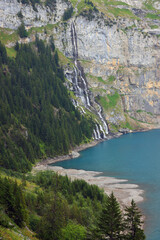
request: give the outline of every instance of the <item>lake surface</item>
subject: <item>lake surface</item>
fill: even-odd
[[[61,166],[65,168],[82,169],[87,170],[98,171],[103,172],[107,176],[111,176],[122,179],[128,179],[130,183],[135,183],[139,185],[145,192],[144,196],[145,200],[144,202],[139,204],[139,206],[145,215],[146,216],[145,225],[145,233],[147,237],[147,240],[160,240],[160,130],[153,130],[146,132],[138,133],[134,133],[128,134],[116,139],[112,139],[108,141],[105,141],[99,144],[94,147],[87,149],[81,152],[81,156],[78,158],[56,163],[55,166]]]

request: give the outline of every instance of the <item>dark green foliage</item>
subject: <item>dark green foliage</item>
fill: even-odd
[[[53,41],[53,36],[50,37],[50,43],[51,49],[54,53],[55,48],[54,39]]]
[[[29,0],[20,0],[22,1],[19,0],[19,2],[21,2],[23,4],[29,4]]]
[[[38,227],[40,230],[38,231],[38,235],[40,239],[48,240],[53,239],[51,240],[56,240],[61,238],[61,228],[65,226],[67,222],[67,220],[69,216],[68,211],[68,207],[67,202],[60,197],[58,196],[54,196],[54,198],[52,201],[52,202],[44,215],[41,220]]]
[[[119,204],[113,194],[113,192],[108,198],[107,200],[100,216],[99,223],[99,227],[102,239],[118,240],[121,239],[121,231],[123,230],[122,223],[122,216]]]
[[[92,21],[95,17],[95,14],[99,12],[99,11],[95,5],[94,5],[92,1],[88,0],[85,0],[85,3],[90,6],[89,10],[86,10],[86,9],[81,12],[80,11],[80,15],[86,18],[87,18],[88,21]]]
[[[33,207],[29,207],[33,215],[32,216],[30,225],[34,231],[38,232],[38,238],[46,240],[53,239],[57,240],[68,239],[74,239],[74,236],[77,236],[78,231],[80,235],[78,239],[98,240],[102,239],[117,240],[143,240],[144,234],[141,225],[140,215],[135,204],[132,202],[131,207],[127,208],[125,218],[122,215],[119,204],[113,194],[113,193],[108,197],[104,195],[102,191],[96,185],[90,185],[83,180],[76,180],[72,181],[66,176],[64,177],[50,171],[36,173],[36,176],[29,176],[27,180],[34,182],[43,189],[43,192],[36,192],[37,196],[26,196],[27,205]],[[136,238],[133,238],[131,234],[131,218],[136,221]],[[38,215],[42,216],[42,218],[38,220]],[[134,215],[130,212],[136,213]],[[134,211],[130,211],[131,208]]]
[[[28,45],[20,45],[16,43],[17,56],[15,60],[8,60],[4,46],[0,43],[0,60],[2,65],[8,62],[8,66],[3,66],[0,70],[0,150],[0,166],[18,171],[25,172],[30,169],[35,160],[41,157],[54,156],[61,154],[66,154],[72,146],[77,145],[87,138],[91,138],[94,125],[92,119],[88,120],[81,116],[72,103],[69,97],[67,90],[63,84],[65,80],[63,71],[59,64],[58,55],[54,50],[54,42],[51,38],[52,52],[49,46],[45,46],[42,41],[37,38],[34,46]]]
[[[0,41],[0,68],[2,64],[7,64],[7,53],[5,48],[2,44]]]
[[[42,173],[38,173],[34,181],[39,185],[47,189],[48,188],[53,187],[51,188],[55,190],[53,191],[58,191],[62,192],[65,197],[69,199],[70,198],[70,194],[74,196],[79,193],[81,193],[84,198],[86,198],[88,197],[94,201],[95,200],[97,200],[103,202],[104,195],[96,185],[91,185],[91,186],[83,180],[75,180],[71,182],[68,178],[66,175],[66,177],[60,176],[54,173],[50,172],[44,172]]]
[[[20,26],[18,28],[18,33],[21,38],[26,38],[28,35],[27,31],[26,31],[24,23],[22,22]]]
[[[21,184],[19,187],[16,182],[7,178],[0,178],[0,212],[1,216],[0,221],[0,225],[7,228],[13,227],[13,221],[21,227],[26,225],[37,234],[38,239],[51,240],[86,240],[98,240],[102,239],[117,240],[143,240],[145,239],[143,231],[141,228],[141,215],[133,200],[131,206],[126,208],[126,213],[122,219],[122,217],[119,205],[113,194],[108,197],[95,185],[90,185],[83,180],[74,180],[73,182],[66,176],[61,176],[51,171],[39,172],[33,175],[29,174],[26,175],[8,170],[3,169],[3,175],[7,174],[10,176],[18,177]]]
[[[65,21],[69,19],[70,18],[71,18],[73,12],[73,8],[71,5],[71,7],[67,9],[64,13],[63,17],[63,21]]]
[[[6,178],[4,179],[0,178],[0,191],[1,195],[0,200],[0,206],[3,206],[5,212],[18,226],[23,227],[28,218],[27,213],[24,195],[20,186],[17,185],[17,182],[13,182],[12,180]],[[0,224],[4,226],[5,219],[3,222],[1,220]]]
[[[18,2],[21,2],[23,4],[29,4],[27,5],[31,4],[33,8],[33,10],[37,12],[37,8],[36,8],[35,4],[39,4],[40,2],[40,0],[18,0]]]
[[[20,10],[17,14],[17,15],[21,20],[23,17],[23,15],[21,11]]]
[[[127,233],[125,237],[126,240],[144,240],[145,238],[144,232],[141,227],[142,223],[141,218],[142,216],[135,203],[133,199],[130,207],[126,207],[125,211],[126,211],[125,217],[126,215],[125,223],[125,227],[127,231]]]
[[[46,3],[46,6],[50,7],[53,11],[54,9],[56,4],[56,0],[46,0],[45,5]]]
[[[18,41],[17,41],[14,47],[17,52],[19,49],[19,45]]]
[[[94,5],[92,1],[88,0],[85,0],[85,3],[91,6],[93,10],[93,12],[99,12],[95,5]]]
[[[97,218],[102,208],[103,204],[105,200],[105,196],[101,190],[97,186],[88,184],[82,180],[76,180],[72,182],[67,176],[60,176],[55,173],[50,171],[42,172],[36,174],[38,175],[28,177],[27,179],[34,182],[43,189],[43,192],[36,192],[36,195],[26,194],[26,202],[29,207],[29,211],[32,212],[32,216],[30,219],[30,225],[34,231],[38,232],[38,237],[45,240],[52,239],[63,239],[64,233],[67,232],[68,236],[75,236],[78,231],[80,235],[78,239],[83,239],[86,234],[86,231],[90,231],[91,226],[95,226]],[[42,216],[41,220],[38,220],[37,215]],[[72,232],[70,228],[71,224],[73,228]]]
[[[85,3],[92,6],[93,7],[94,6],[93,2],[89,0],[85,0]]]

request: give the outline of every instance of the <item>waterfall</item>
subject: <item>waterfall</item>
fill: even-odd
[[[103,124],[103,126],[105,130],[105,132],[103,132],[105,137],[105,134],[108,134],[108,128],[106,122],[103,117],[102,114],[102,108],[98,103],[99,109],[98,113],[100,120],[101,118],[101,120]]]
[[[93,133],[93,138],[97,140],[98,140],[98,137],[96,132],[94,128]]]
[[[101,107],[97,102],[99,109],[98,111],[92,106],[89,95],[89,91],[87,83],[83,69],[79,61],[78,60],[78,50],[77,39],[77,35],[75,27],[74,22],[72,22],[71,27],[72,50],[73,51],[74,63],[74,75],[72,81],[74,92],[76,96],[80,98],[85,107],[90,111],[95,111],[98,116],[102,124],[98,123],[95,125],[95,129],[93,131],[93,138],[98,140],[99,139],[106,138],[106,136],[108,133],[108,128],[105,120],[103,116],[102,115],[102,109]],[[74,106],[77,107],[78,107],[78,101],[77,103],[74,99]],[[81,111],[84,115],[85,112],[81,106]]]
[[[98,138],[99,139],[101,139],[101,136],[98,125],[96,123],[96,130]]]
[[[74,60],[74,71],[73,86],[75,91],[75,95],[80,98],[83,103],[85,106],[87,108],[91,106],[89,96],[89,91],[87,85],[87,84],[84,73],[83,74],[83,69],[78,61],[78,55],[77,40],[77,36],[74,23],[72,21],[71,27],[72,45],[73,54]]]

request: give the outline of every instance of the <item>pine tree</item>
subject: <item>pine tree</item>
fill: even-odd
[[[26,38],[28,35],[27,31],[26,31],[24,23],[22,22],[18,29],[18,33],[21,38]]]
[[[99,228],[101,235],[102,239],[117,240],[121,239],[121,231],[123,230],[122,221],[122,216],[119,204],[116,199],[112,192],[111,194],[107,200],[100,216],[99,223]]]
[[[144,240],[145,238],[144,232],[142,228],[141,230],[141,226],[143,222],[141,220],[142,215],[141,214],[137,207],[133,199],[130,207],[126,207],[125,211],[126,211],[125,217],[126,215],[125,224],[125,228],[127,231],[127,235],[126,233],[125,239],[130,240]]]
[[[53,41],[53,36],[51,36],[50,39],[50,45],[53,52],[54,52],[55,48],[54,39]]]

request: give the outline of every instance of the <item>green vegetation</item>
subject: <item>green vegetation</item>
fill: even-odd
[[[12,58],[15,58],[16,57],[16,53],[17,53],[15,49],[13,48],[7,48],[6,46],[7,55]]]
[[[112,132],[116,132],[114,133],[118,132],[119,126],[118,126],[114,124],[110,123],[109,125]]]
[[[115,76],[111,75],[108,77],[109,84],[110,83],[114,83],[112,82],[116,79]]]
[[[106,81],[103,80],[102,77],[97,77],[98,81],[104,84],[106,84]]]
[[[143,110],[140,109],[135,112],[139,113],[143,113],[142,112],[152,115],[154,115],[150,112],[147,112]]]
[[[73,66],[73,61],[72,63],[71,59],[67,58],[64,54],[57,49],[57,51],[59,59],[60,62],[63,66],[69,64],[67,65]]]
[[[98,10],[96,6],[92,1],[88,0],[82,0],[78,3],[77,7],[78,11],[78,15],[79,14],[85,17],[90,21],[92,20],[95,16],[94,16],[97,11],[98,13]]]
[[[28,37],[28,32],[26,31],[24,23],[22,22],[20,26],[18,28],[18,33],[20,37],[20,38],[24,38]]]
[[[0,200],[1,212],[0,225],[2,225],[4,227],[9,227],[8,217],[12,219],[19,227],[23,227],[28,218],[27,214],[26,205],[24,197],[24,195],[21,188],[18,186],[17,182],[14,182],[9,179],[5,178],[0,178],[0,188],[1,196]],[[7,212],[7,217],[6,215]]]
[[[128,4],[124,2],[120,1],[109,0],[108,2],[108,0],[104,0],[104,2],[106,6],[109,5],[116,5],[114,6],[121,5],[128,6]]]
[[[88,74],[85,75],[90,78],[91,79],[92,79],[97,82],[97,81],[103,83],[103,84],[107,84],[107,83],[102,77],[98,77]]]
[[[16,42],[18,40],[18,36],[17,32],[11,31],[12,30],[0,28],[0,40],[2,44],[6,44],[10,42]]]
[[[28,30],[28,36],[32,35],[30,34],[34,35],[35,34],[36,35],[38,33],[47,33],[47,34],[51,32],[53,29],[53,28],[57,26],[57,24],[47,24],[47,25],[39,27],[33,27]]]
[[[21,202],[23,199],[23,204],[21,204],[21,211],[23,214],[27,212],[25,222],[31,230],[37,233],[37,237],[41,239],[58,239],[62,240],[67,239],[74,239],[77,235],[79,240],[86,239],[86,233],[91,234],[91,228],[96,226],[96,220],[101,210],[106,197],[103,193],[97,186],[88,184],[83,180],[75,180],[72,182],[66,177],[60,176],[50,171],[37,173],[35,176],[31,175],[26,176],[15,173],[11,171],[6,171],[9,178],[5,178],[4,172],[1,180],[4,184],[1,184],[2,194],[0,200],[0,205],[3,209],[5,215],[7,219],[5,223],[0,220],[0,227],[7,228],[10,221],[12,221],[12,225],[16,224],[15,220],[17,215],[19,216],[20,209],[14,204],[14,199],[18,199],[18,195],[15,193],[13,197],[8,189],[13,189],[18,188],[21,194]],[[9,213],[6,207],[8,203],[7,201],[10,201],[10,206],[14,205],[13,212],[11,207]],[[24,220],[19,222],[24,224]],[[6,186],[6,181],[7,183],[7,189]]]
[[[108,95],[105,97],[99,96],[98,95],[97,100],[105,110],[107,110],[115,107],[120,97],[117,91],[114,91],[116,92],[112,95]]]
[[[160,20],[160,16],[157,14],[151,13],[147,13],[145,17],[147,18]]]
[[[131,10],[127,9],[123,9],[112,7],[108,7],[108,12],[111,13],[116,17],[120,16],[121,17],[127,17],[135,19],[137,19],[137,17],[133,14]]]
[[[126,215],[125,224],[127,230],[127,234],[126,239],[138,240],[142,240],[146,238],[145,237],[143,230],[139,227],[143,224],[143,221],[141,219],[141,214],[134,201],[134,200],[131,201],[131,205],[130,207],[126,207],[125,211],[126,211],[125,217]]]
[[[155,10],[155,8],[153,6],[154,0],[146,0],[143,4],[146,9],[149,10]]]
[[[122,214],[120,208],[120,206],[113,194],[112,192],[111,194],[108,198],[101,213],[99,221],[99,226],[100,232],[103,237],[103,239],[108,239],[108,238],[112,240],[113,239],[122,239],[122,232],[123,228],[122,221]]]
[[[75,7],[77,3],[78,0],[70,0],[71,3],[73,7]]]
[[[7,56],[5,47],[1,44],[0,47],[0,82],[1,86],[0,91],[0,163],[3,167],[25,172],[30,169],[35,160],[47,156],[54,156],[67,153],[71,147],[79,144],[87,139],[91,139],[94,124],[91,118],[86,118],[79,113],[72,104],[67,89],[63,86],[64,78],[64,72],[59,64],[58,53],[50,50],[54,49],[53,40],[50,41],[50,46],[45,46],[42,41],[37,38],[35,44],[29,45],[20,45],[16,44],[17,54],[15,59],[11,60]]]
[[[118,239],[131,239],[130,236],[134,233],[136,237],[132,240],[145,240],[143,231],[141,228],[141,215],[133,200],[130,206],[125,209],[125,219],[121,211],[119,204],[113,194],[107,196],[95,185],[90,185],[83,180],[76,180],[72,181],[66,176],[61,176],[51,171],[39,172],[33,175],[31,174],[25,175],[11,171],[5,170],[1,170],[0,185],[1,194],[0,201],[0,212],[1,216],[0,221],[0,237],[7,240],[12,239],[16,239],[20,240],[30,238],[30,239],[55,240],[81,240]],[[130,227],[134,225],[134,229]]]
[[[151,27],[150,25],[151,29],[155,29],[159,28],[158,25],[151,25]]]
[[[65,21],[71,18],[71,17],[73,13],[73,7],[69,7],[71,8],[66,9],[63,16],[63,21]]]
[[[121,124],[121,128],[127,128],[131,130],[133,130],[133,128],[130,124],[128,120],[125,121],[127,122],[122,122]]]

